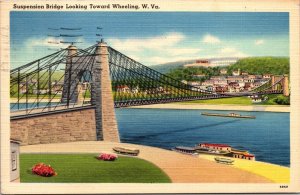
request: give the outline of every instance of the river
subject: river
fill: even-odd
[[[116,110],[117,118],[121,140],[123,142],[159,147],[166,149],[170,149],[176,146],[192,146],[203,142],[228,144],[235,148],[248,150],[251,153],[255,154],[257,160],[285,166],[290,166],[290,117],[289,113],[260,112],[237,112],[244,115],[254,115],[257,119],[246,119],[204,116],[200,112],[225,113],[230,113],[230,111],[194,110],[155,109],[144,109],[122,108]],[[236,113],[237,111],[231,111]]]

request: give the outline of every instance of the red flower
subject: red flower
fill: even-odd
[[[109,154],[104,153],[100,154],[97,158],[97,159],[107,161],[113,161],[117,159],[117,156],[112,154]]]
[[[32,172],[35,174],[46,177],[50,177],[54,175],[58,175],[57,174],[54,170],[50,165],[47,165],[43,163],[39,163],[37,164],[32,168]]]

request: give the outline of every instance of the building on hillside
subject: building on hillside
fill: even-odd
[[[220,84],[220,86],[216,86],[216,90],[214,90],[218,93],[224,93],[228,91],[228,86],[226,85],[221,86]]]
[[[130,88],[126,85],[119,85],[121,86],[117,86],[116,89],[117,92],[128,93],[130,92]]]
[[[192,75],[192,77],[197,78],[203,78],[207,76],[204,74],[195,74],[197,75]]]
[[[269,79],[273,76],[270,74],[263,74],[263,78],[265,79]]]
[[[262,95],[254,95],[250,96],[250,97],[253,103],[259,103],[267,100],[267,97],[263,97]]]
[[[195,60],[195,61],[189,64],[185,64],[184,67],[215,67],[228,66],[235,63],[240,59],[238,58],[233,57],[230,57],[226,58],[219,58],[201,59]]]
[[[236,70],[238,71],[233,71],[232,74],[233,76],[237,76],[241,75],[240,69]]]
[[[196,81],[191,81],[187,82],[188,85],[195,86],[199,86],[202,84],[200,82]]]
[[[226,75],[227,73],[227,69],[223,68],[220,70],[220,74],[222,75]]]
[[[247,91],[251,91],[252,90],[254,86],[252,82],[246,82],[244,86],[244,90]]]
[[[187,84],[187,81],[186,80],[182,80],[181,81],[183,84]]]

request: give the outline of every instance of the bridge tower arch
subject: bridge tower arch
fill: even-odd
[[[274,75],[271,76],[271,82],[272,90],[278,90],[278,85],[280,85],[283,91],[283,95],[285,96],[289,96],[290,95],[289,88],[289,79],[287,74],[286,74],[282,76]]]
[[[81,96],[82,90],[79,84],[84,74],[89,73],[90,75],[91,97],[91,104],[95,106],[96,134],[97,140],[102,140],[107,141],[118,142],[120,141],[119,136],[117,123],[114,108],[114,103],[111,82],[109,66],[109,61],[108,56],[109,56],[107,44],[101,40],[96,47],[95,53],[95,57],[91,56],[76,56],[77,49],[74,45],[69,46],[68,51],[68,58],[66,62],[65,74],[63,91],[62,96],[62,102],[68,104],[74,104],[82,102],[82,98]],[[91,61],[91,65],[88,66],[84,64],[89,64]]]

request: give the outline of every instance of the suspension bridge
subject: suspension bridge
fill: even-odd
[[[19,128],[18,130],[13,130],[15,136],[20,137],[19,129],[24,127],[17,120],[29,120],[33,118],[58,114],[74,112],[91,109],[94,116],[91,116],[95,123],[90,125],[95,127],[96,139],[99,140],[119,141],[118,129],[115,117],[114,108],[152,104],[156,104],[185,101],[225,98],[263,94],[280,94],[289,95],[288,80],[288,76],[284,75],[278,76],[273,76],[264,83],[251,91],[236,93],[217,93],[201,89],[197,87],[189,85],[158,72],[144,65],[125,55],[101,41],[98,43],[86,49],[78,49],[73,45],[49,55],[19,67],[11,70],[10,75],[11,117],[12,127]],[[57,142],[49,138],[43,141],[39,140],[38,143],[47,142]],[[94,139],[91,131],[90,135],[87,139]],[[30,121],[28,124],[35,125],[36,119],[35,122]],[[27,139],[28,144],[33,143]],[[71,135],[72,139],[78,140]]]

